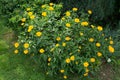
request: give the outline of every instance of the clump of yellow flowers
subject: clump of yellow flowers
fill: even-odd
[[[27,5],[26,9],[22,9],[24,14],[19,14],[19,13],[16,15],[20,15],[18,24],[16,20],[17,26],[16,32],[17,32],[18,39],[14,44],[14,53],[16,54],[20,54],[29,55],[33,57],[35,57],[36,61],[39,61],[41,67],[46,70],[47,75],[51,74],[55,75],[56,74],[61,74],[64,79],[69,79],[71,73],[74,74],[74,73],[79,75],[81,80],[84,80],[81,78],[88,77],[97,67],[95,66],[99,66],[101,62],[102,64],[102,59],[109,57],[110,58],[112,54],[114,54],[115,51],[114,46],[114,41],[111,36],[109,39],[104,32],[103,26],[99,25],[95,25],[90,22],[88,17],[89,16],[93,14],[92,10],[88,10],[87,13],[85,13],[81,12],[81,15],[77,15],[79,8],[73,7],[72,10],[66,11],[65,13],[61,13],[62,5],[63,4],[59,4],[50,3],[46,4],[32,6],[30,4],[29,7]],[[87,16],[83,16],[86,15],[88,15]]]

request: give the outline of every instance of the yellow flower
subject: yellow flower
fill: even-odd
[[[28,32],[31,32],[32,29],[28,29]]]
[[[76,60],[75,64],[77,65],[78,63]]]
[[[85,72],[88,73],[89,71],[88,67],[87,69],[86,67]]]
[[[58,43],[54,46],[58,47],[60,45]]]
[[[102,36],[105,36],[105,34],[102,34]]]
[[[47,16],[47,13],[46,12],[42,12],[42,16],[45,16],[43,17]]]
[[[67,76],[65,75],[62,77],[65,79],[67,79]]]
[[[89,63],[87,62],[85,62],[83,63],[84,67],[88,67],[89,65]]]
[[[48,58],[49,63],[51,60],[51,58]]]
[[[34,19],[35,17],[36,16],[32,15],[31,14],[30,19]]]
[[[70,59],[68,57],[66,60],[66,63],[70,63]]]
[[[76,60],[75,59],[75,56],[71,56],[70,59],[72,61]]]
[[[95,62],[95,58],[90,58],[90,62],[94,62],[93,63]]]
[[[36,36],[40,37],[42,34],[42,32],[36,32]]]
[[[65,73],[64,72],[63,68],[62,70],[60,70],[61,73]]]
[[[21,21],[24,22],[26,21],[26,18],[22,18]]]
[[[27,44],[26,42],[24,45],[24,48],[28,48],[29,46],[28,42]]]
[[[65,18],[63,17],[60,19],[65,20]]]
[[[88,10],[88,14],[92,14],[92,11],[90,10]]]
[[[70,16],[72,14],[68,11],[64,14],[66,14],[66,16]]]
[[[30,8],[25,9],[28,11],[29,11],[32,9]]]
[[[33,29],[33,25],[31,25],[27,28],[32,29]]]
[[[86,21],[80,23],[82,24],[80,25],[84,26],[88,26],[89,23]]]
[[[78,49],[78,52],[80,52],[80,49]]]
[[[76,18],[73,20],[77,23],[81,21],[77,18]]]
[[[113,44],[113,41],[111,39],[109,43],[112,44]]]
[[[51,6],[55,5],[53,3],[49,3],[50,7]]]
[[[81,45],[80,47],[79,45],[79,49],[82,49]]]
[[[111,40],[112,38],[110,35],[109,39]]]
[[[45,52],[45,51],[42,47],[39,51],[41,54]]]
[[[83,36],[83,32],[80,32],[80,36]]]
[[[95,26],[93,25],[91,25],[91,28],[95,28]]]
[[[33,29],[33,25],[30,25],[28,28],[28,32],[29,32]]]
[[[30,16],[34,14],[32,12],[28,12],[29,17]]]
[[[109,39],[111,40],[112,38],[110,35]]]
[[[66,23],[66,27],[71,27],[71,24],[70,23]]]
[[[105,38],[106,41],[109,39]]]
[[[110,45],[109,44],[108,49],[110,53],[114,53],[114,48]]]
[[[100,57],[102,56],[102,53],[101,52],[97,52],[97,56]]]
[[[56,40],[59,41],[62,39],[59,37],[57,37]]]
[[[45,8],[46,5],[43,5],[40,7]]]
[[[96,43],[96,46],[99,47],[102,45],[100,43]]]
[[[24,24],[25,23],[21,23],[22,27]]]
[[[62,46],[65,47],[66,45],[65,41],[64,43],[63,41]]]
[[[15,49],[16,48],[19,47],[19,43],[17,42],[15,43],[14,44]]]
[[[51,11],[55,9],[53,7],[49,7],[50,12]]]
[[[79,10],[76,8],[71,9],[74,11],[75,11]]]
[[[17,49],[13,51],[15,52],[13,53],[18,54],[19,51]]]
[[[90,38],[89,41],[89,42],[93,42],[94,40],[94,38]]]
[[[68,41],[72,39],[70,37],[66,37],[65,40]]]
[[[26,49],[25,51],[24,49],[24,54],[28,54],[29,51]]]
[[[102,31],[103,30],[102,26],[99,26],[97,27],[98,31]]]
[[[88,76],[88,73],[84,73],[84,76]]]
[[[48,63],[48,66],[50,66],[50,63]]]

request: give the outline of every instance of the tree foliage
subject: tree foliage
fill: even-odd
[[[112,23],[115,22],[116,22],[117,25],[119,18],[119,9],[120,3],[119,5],[120,1],[118,0],[52,0],[50,1],[58,3],[62,2],[64,6],[62,7],[64,7],[63,11],[69,10],[70,9],[74,7],[80,8],[79,9],[79,11],[83,10],[84,11],[88,11],[86,10],[91,9],[93,11],[93,15],[91,16],[91,20],[92,22],[96,22],[98,23],[99,21],[99,24],[103,24],[104,25],[109,24],[113,26],[114,26],[116,25]]]

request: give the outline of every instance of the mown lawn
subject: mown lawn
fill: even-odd
[[[32,64],[31,60],[27,58],[26,57],[13,55],[9,53],[5,53],[1,55],[0,56],[0,80],[45,80],[45,78],[44,74],[41,73],[39,69],[37,69],[37,65]]]

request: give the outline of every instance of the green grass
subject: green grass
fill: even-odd
[[[37,65],[32,63],[32,59],[31,61],[30,58],[24,57],[21,55],[15,55],[11,53],[6,53],[1,55],[0,56],[0,64],[1,62],[0,67],[0,80],[45,80],[45,78],[44,74],[42,74]]]
[[[0,40],[0,51],[3,51],[7,50],[9,46],[8,46],[4,40]]]

